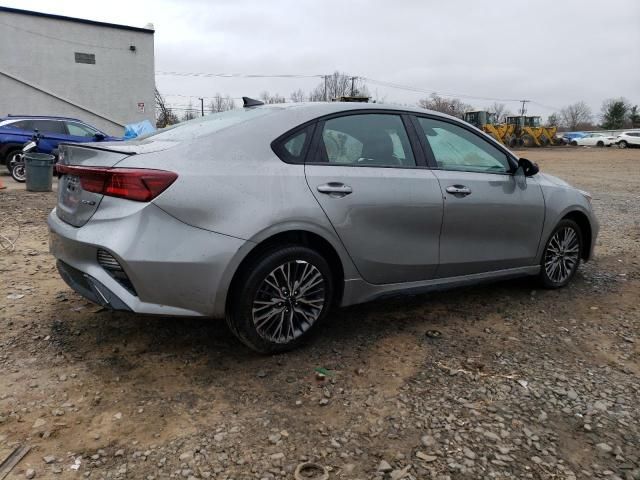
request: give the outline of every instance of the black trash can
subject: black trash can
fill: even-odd
[[[53,168],[56,156],[42,153],[26,153],[24,157],[26,172],[26,187],[27,191],[36,192],[48,192],[52,191]]]

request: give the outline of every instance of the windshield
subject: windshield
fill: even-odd
[[[135,140],[146,139],[176,141],[181,141],[193,139],[208,135],[234,125],[275,112],[277,109],[261,107],[263,108],[246,108],[236,109],[224,112],[210,114],[175,125],[143,137],[140,137]]]

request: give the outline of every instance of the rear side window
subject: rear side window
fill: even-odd
[[[393,167],[411,167],[416,165],[408,136],[401,117],[393,114],[354,114],[325,120],[315,161],[335,165]]]
[[[313,124],[278,139],[271,146],[280,159],[288,163],[303,163],[313,132]]]
[[[47,120],[34,120],[34,128],[38,129],[40,133],[59,134],[66,134],[63,122],[59,121]]]
[[[22,121],[13,122],[6,125],[8,127],[25,130],[33,130],[33,122],[30,120],[20,120]]]

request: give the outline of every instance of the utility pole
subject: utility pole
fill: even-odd
[[[328,94],[327,87],[328,75],[325,75],[324,78],[324,97],[325,101],[328,101]]]
[[[350,76],[351,82],[351,87],[350,96],[354,96],[354,82],[357,77],[353,76],[351,78]]]
[[[199,99],[201,103],[201,116],[204,117],[204,98],[200,97],[199,98]]]
[[[522,105],[521,110],[521,116],[525,117],[524,116],[526,112],[526,103],[528,103],[531,101],[529,100],[521,100]]]

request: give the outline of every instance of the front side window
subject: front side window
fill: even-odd
[[[83,137],[94,137],[97,132],[98,131],[94,130],[87,126],[76,122],[66,122],[66,126],[69,133],[69,135]]]
[[[419,118],[418,122],[432,151],[439,169],[491,173],[506,173],[511,171],[511,166],[506,154],[499,149],[477,135],[457,125],[447,122],[426,118]]]
[[[316,158],[317,162],[327,163],[337,165],[394,167],[410,167],[416,165],[415,159],[411,147],[402,119],[399,115],[387,114],[356,114],[325,120]]]

